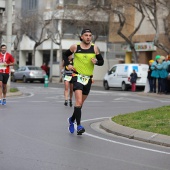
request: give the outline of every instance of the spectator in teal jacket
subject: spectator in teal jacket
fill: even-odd
[[[165,94],[167,93],[166,87],[168,74],[167,67],[168,69],[168,65],[167,61],[166,61],[164,56],[161,56],[160,60],[162,61],[160,61],[162,65],[162,69],[160,71],[161,87],[161,92]]]
[[[158,80],[158,93],[161,93],[161,80],[160,73],[161,75],[161,70],[163,67],[163,65],[161,63],[161,57],[162,56],[158,55],[155,57],[155,61],[152,63],[151,67],[152,71],[151,78],[152,76],[155,80],[154,83],[155,81],[154,86],[155,90],[156,88],[156,80]]]

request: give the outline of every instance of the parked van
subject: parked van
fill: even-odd
[[[137,80],[136,85],[137,87],[140,86],[144,87],[146,83],[147,79],[148,71],[149,66],[146,64],[115,64],[117,65],[113,65],[111,69],[106,73],[104,77],[103,84],[105,90],[109,90],[109,88],[115,87],[119,87],[124,91],[129,89],[131,85],[131,84],[128,78],[130,77],[130,75],[134,69],[136,72],[138,77]]]

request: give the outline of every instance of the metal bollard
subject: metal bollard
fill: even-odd
[[[48,87],[48,83],[49,83],[48,79],[48,75],[45,75],[44,78],[44,87]]]

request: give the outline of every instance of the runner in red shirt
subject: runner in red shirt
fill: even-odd
[[[7,82],[9,78],[10,70],[10,66],[13,66],[14,64],[14,59],[12,55],[10,53],[6,52],[7,47],[6,46],[5,44],[4,44],[0,46],[1,50],[0,57],[0,104],[5,105],[6,105],[6,98],[7,86]]]

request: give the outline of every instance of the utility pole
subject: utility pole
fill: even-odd
[[[50,57],[50,68],[49,81],[52,82],[52,76],[53,68],[52,70],[53,64],[53,39],[51,36],[51,44]],[[54,23],[53,18],[54,20],[53,16],[54,12],[54,4],[53,0],[51,2],[52,18],[51,17],[52,21],[52,32],[53,34],[53,29]]]
[[[53,41],[51,37],[51,44],[50,57],[50,68],[49,81],[52,82],[52,74],[53,68],[52,70],[53,64]],[[52,20],[53,20],[53,19],[52,18]],[[53,23],[53,22],[52,21],[52,23]]]
[[[12,0],[7,0],[6,10],[7,12],[7,34],[6,32],[7,38],[6,40],[7,44],[7,50],[10,54],[11,53],[11,49],[12,39]]]
[[[7,45],[7,50],[10,54],[11,52],[12,37],[12,0],[7,0],[6,3],[7,18],[7,30],[6,35],[7,35],[6,39]],[[10,84],[11,78],[9,75],[9,79],[7,84],[8,88],[7,87],[8,91],[10,88]]]

